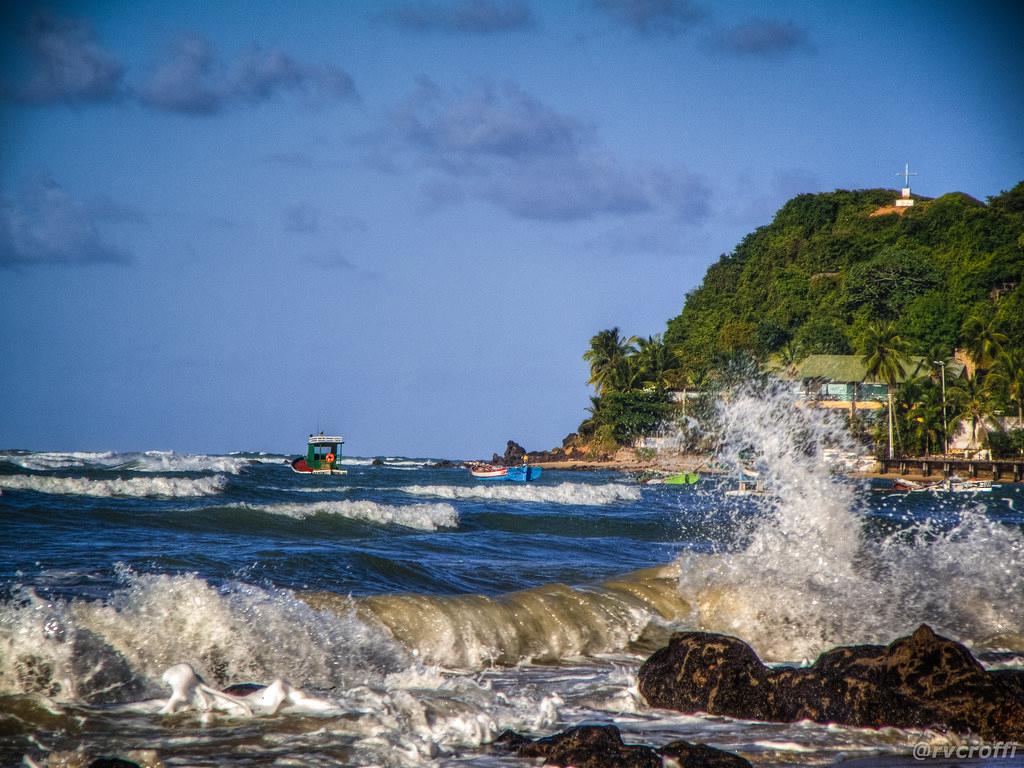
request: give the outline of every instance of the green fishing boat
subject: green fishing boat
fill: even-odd
[[[325,435],[321,432],[317,435],[309,435],[306,456],[294,459],[290,464],[294,472],[309,474],[324,474],[339,475],[346,474],[346,470],[339,468],[338,463],[341,458],[341,452],[344,441],[342,437]]]

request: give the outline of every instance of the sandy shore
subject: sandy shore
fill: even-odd
[[[538,462],[530,463],[548,470],[569,470],[584,471],[588,470],[634,472],[663,472],[674,473],[688,471],[717,472],[712,466],[714,456],[709,455],[689,454],[680,454],[662,455],[650,460],[642,460],[631,452],[620,451],[615,457],[607,460],[585,459],[570,459],[562,461]]]
[[[692,454],[680,454],[662,455],[650,460],[642,460],[631,451],[621,451],[614,457],[607,460],[585,459],[571,459],[562,461],[530,462],[535,466],[554,471],[616,471],[630,473],[648,472],[663,473],[676,473],[690,471],[696,471],[708,474],[716,474],[722,471],[714,465],[714,457],[710,455]],[[908,474],[873,472],[851,472],[848,476],[866,479],[902,479],[923,482],[932,482],[942,478],[933,473],[930,477],[911,470]],[[1004,477],[997,482],[1010,485],[1013,481]]]

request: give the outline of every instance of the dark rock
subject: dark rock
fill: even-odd
[[[491,463],[506,466],[515,466],[521,464],[526,453],[522,446],[510,439],[507,443],[504,455],[500,456],[496,454],[493,455]]]
[[[528,452],[527,455],[530,463],[545,463],[566,461],[568,457],[563,449],[557,448],[550,451],[536,451]]]
[[[685,712],[705,712],[740,718],[766,720],[775,712],[769,703],[768,670],[749,646],[737,638],[700,632],[686,632],[673,634],[668,646],[654,653],[640,669],[639,678],[641,692],[652,706],[674,709]]]
[[[385,464],[383,459],[379,457],[375,457],[371,462],[371,466],[384,466]]]
[[[662,762],[656,751],[649,747],[623,744],[618,728],[611,725],[599,726],[578,726],[557,734],[533,741],[514,733],[507,739],[506,744],[513,745],[513,751],[518,757],[532,758],[543,757],[546,764],[584,768],[604,768],[610,766],[625,768],[662,768]]]
[[[741,757],[703,745],[690,744],[684,741],[673,742],[660,750],[647,746],[624,744],[617,726],[611,725],[577,726],[549,737],[533,740],[511,731],[504,731],[491,746],[505,749],[523,758],[543,758],[546,764],[584,768],[663,768],[662,755],[672,758],[683,768],[750,768],[750,764]]]
[[[1020,669],[1000,669],[998,670],[992,670],[990,674],[1012,690],[1014,690],[1021,699],[1024,700],[1024,670]]]
[[[444,459],[425,465],[429,468],[460,468],[465,466],[463,462]]]
[[[987,672],[963,645],[936,635],[927,625],[921,625],[911,636],[898,639],[888,646],[864,645],[837,648],[822,654],[811,667],[771,669],[763,665],[751,648],[736,638],[709,633],[691,632],[673,634],[668,646],[652,655],[639,671],[639,689],[652,706],[748,719],[788,722],[806,719],[822,723],[832,722],[865,727],[938,728],[998,740],[1024,739],[1024,675]]]
[[[732,753],[705,745],[678,740],[661,747],[658,752],[662,757],[674,760],[682,768],[751,768],[751,764],[745,759]]]
[[[505,749],[509,751],[516,751],[522,746],[533,742],[530,738],[517,733],[514,731],[507,729],[491,742],[491,746]]]
[[[224,693],[234,696],[244,697],[264,689],[266,685],[255,683],[237,683],[228,686],[222,689]]]

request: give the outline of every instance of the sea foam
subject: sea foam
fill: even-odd
[[[842,415],[796,407],[788,395],[745,392],[720,405],[719,418],[723,439],[720,460],[756,468],[768,494],[760,500],[760,514],[747,524],[733,551],[719,554],[686,553],[679,559],[681,596],[695,607],[692,620],[698,628],[734,634],[751,643],[764,658],[783,661],[810,659],[836,644],[888,642],[925,622],[940,632],[980,649],[1020,648],[1024,639],[1024,605],[1012,597],[1024,593],[1024,538],[1018,529],[989,519],[968,500],[944,511],[953,523],[925,520],[886,535],[870,532],[859,509],[858,485],[831,472],[824,447],[851,448]]]
[[[267,681],[281,676],[296,685],[322,689],[379,683],[384,675],[406,668],[409,656],[382,633],[357,619],[351,611],[318,612],[288,592],[237,582],[217,587],[194,575],[138,574],[122,567],[123,587],[104,600],[46,600],[28,588],[19,590],[15,600],[0,603],[0,693],[41,693],[55,700],[105,703],[140,699],[142,694],[165,695],[160,678],[165,668],[186,661],[210,684],[219,686],[239,681]]]
[[[453,528],[458,526],[459,520],[457,511],[451,505],[442,503],[434,504],[389,505],[366,500],[343,500],[339,501],[320,501],[309,503],[246,504],[242,503],[230,505],[235,508],[241,508],[302,519],[317,515],[333,515],[372,523],[391,524],[428,531],[440,528]]]
[[[151,451],[122,453],[106,452],[0,452],[0,461],[30,470],[41,471],[82,468],[96,470],[111,469],[141,472],[212,472],[238,474],[249,460],[238,456],[206,455],[152,450]]]
[[[571,505],[605,505],[621,501],[636,501],[642,496],[639,487],[617,484],[563,483],[557,485],[508,484],[498,481],[490,481],[490,483],[470,486],[442,485],[414,485],[401,487],[397,489],[409,494],[452,499],[475,499],[564,504]]]
[[[0,477],[0,487],[13,490],[26,490],[49,494],[74,495],[96,497],[129,497],[133,498],[154,497],[188,497],[209,496],[221,493],[227,484],[227,478],[222,475],[207,476],[195,478],[181,477],[138,477],[102,479],[43,475],[12,475]]]

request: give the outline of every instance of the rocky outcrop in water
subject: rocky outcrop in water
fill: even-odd
[[[464,462],[445,459],[443,459],[436,462],[424,464],[425,468],[438,469],[442,469],[463,468],[466,466]]]
[[[657,749],[649,746],[625,744],[617,727],[611,725],[575,727],[549,737],[533,740],[511,731],[505,731],[492,744],[493,748],[510,751],[522,758],[543,758],[546,765],[571,766],[575,768],[663,768],[663,757],[671,758],[682,768],[750,768],[750,763],[737,755],[700,744],[676,741]]]
[[[508,440],[505,451],[503,455],[493,454],[491,463],[496,465],[511,466],[515,466],[521,464],[526,452],[523,447],[513,440]]]
[[[970,734],[993,740],[1024,740],[1024,672],[987,672],[962,644],[936,635],[927,625],[921,625],[911,636],[899,638],[887,646],[867,645],[840,647],[822,654],[811,667],[768,669],[747,644],[735,637],[699,632],[673,634],[668,646],[654,653],[639,670],[639,690],[652,706],[746,719],[786,722],[805,720],[858,726],[932,728]]]

